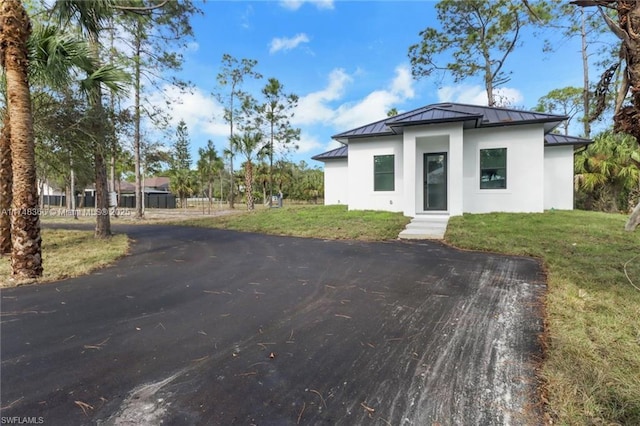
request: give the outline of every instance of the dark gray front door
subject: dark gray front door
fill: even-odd
[[[447,153],[428,153],[424,155],[424,210],[447,210]]]

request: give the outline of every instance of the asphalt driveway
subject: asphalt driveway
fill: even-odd
[[[1,391],[2,421],[13,416],[37,418],[46,424],[168,425],[271,425],[320,424],[441,425],[540,424],[534,373],[539,356],[544,278],[538,262],[530,259],[460,251],[435,242],[400,242],[366,243],[281,237],[207,229],[160,226],[115,227],[136,239],[131,256],[90,276],[49,284],[1,291]]]

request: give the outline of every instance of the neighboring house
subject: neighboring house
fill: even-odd
[[[144,184],[146,188],[149,188],[164,192],[170,192],[170,177],[150,177],[144,179]]]
[[[149,177],[147,178],[143,178],[144,190],[145,193],[156,193],[161,194],[166,193],[170,193],[169,185],[170,181],[170,177]],[[119,186],[115,188],[116,192],[120,192],[122,194],[135,194],[135,182],[121,181],[117,185]],[[111,185],[110,181],[108,185]]]
[[[573,154],[575,148],[589,144],[591,140],[550,133],[568,117],[564,116],[500,108],[451,103],[441,103],[427,106],[332,136],[345,145],[312,158],[324,162],[325,178],[325,204],[347,204],[350,210],[374,209],[401,212],[410,217],[426,213],[437,213],[454,216],[464,213],[507,212],[541,212],[546,209],[573,209]]]
[[[64,190],[55,186],[47,180],[39,180],[39,178],[37,182],[39,190],[39,196],[61,196],[65,194]]]
[[[170,178],[166,177],[151,177],[149,178],[143,178],[143,182],[144,186],[143,191],[145,198],[143,201],[145,207],[156,208],[176,208],[175,198],[169,189]],[[135,208],[135,183],[124,181],[118,182],[119,188],[115,188],[119,191],[120,198],[118,204],[120,207]]]

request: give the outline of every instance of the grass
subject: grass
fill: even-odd
[[[175,223],[184,226],[200,226],[224,229],[279,235],[333,239],[350,239],[370,241],[377,240],[395,239],[410,219],[398,213],[375,211],[347,211],[346,206],[306,206],[286,206],[282,208],[261,209],[251,212],[208,218],[184,220]]]
[[[47,282],[84,275],[95,269],[108,265],[126,253],[128,249],[128,240],[126,235],[116,235],[107,240],[98,240],[93,237],[93,231],[62,230],[42,229],[42,245],[44,271],[43,276],[37,280],[38,283]],[[0,287],[7,287],[20,283],[15,283],[10,280],[11,271],[9,257],[2,257],[0,261]]]
[[[549,414],[560,424],[640,425],[640,291],[632,286],[640,286],[640,232],[630,233],[623,230],[626,216],[582,211],[550,211],[543,214],[503,214],[467,215],[451,218],[446,236],[447,242],[462,248],[539,257],[548,271],[547,320],[547,351],[541,374],[544,381]]]

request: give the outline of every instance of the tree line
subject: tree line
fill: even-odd
[[[256,138],[257,132],[235,135],[234,142],[240,141],[241,147],[233,146],[236,155],[244,155],[240,168],[231,173],[228,162],[224,161],[224,153],[219,153],[212,140],[208,140],[206,146],[198,148],[198,157],[195,163],[191,157],[190,142],[186,123],[182,119],[178,124],[169,154],[162,160],[158,160],[155,165],[156,175],[170,177],[170,189],[178,197],[183,208],[187,208],[187,199],[191,197],[206,198],[210,210],[216,201],[230,203],[232,198],[240,196],[244,199],[248,210],[253,210],[256,202],[268,204],[274,194],[296,201],[317,203],[324,195],[324,175],[321,169],[310,168],[306,162],[294,163],[278,156],[272,163],[269,155],[270,139]],[[223,148],[229,159],[229,148]],[[130,168],[127,178],[132,178]]]

